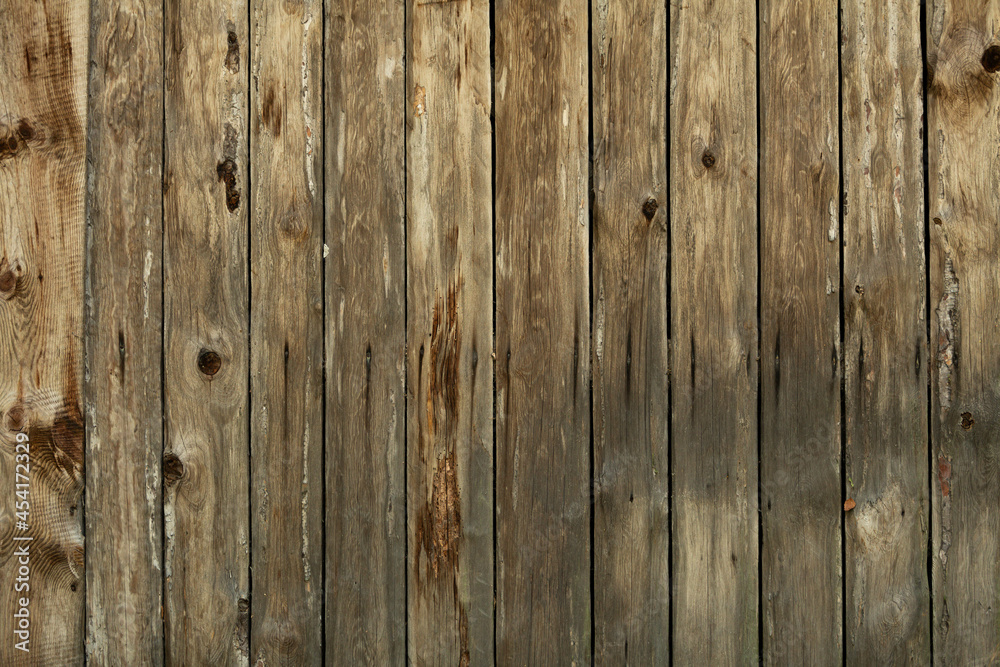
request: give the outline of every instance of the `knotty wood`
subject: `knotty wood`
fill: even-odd
[[[839,304],[839,157],[837,3],[832,0],[762,0],[759,55],[761,182],[760,243],[761,281],[761,465],[763,654],[765,664],[810,664],[817,660],[841,661],[842,637],[840,415],[841,384]]]
[[[493,661],[493,385],[493,265],[490,40],[488,0],[452,4],[411,2],[408,9],[407,136],[407,245],[408,501],[409,659],[415,664],[487,664]]]
[[[936,0],[927,6],[929,78],[928,103],[931,337],[933,358],[931,415],[933,452],[933,624],[935,661],[945,664],[968,664],[995,661],[1000,653],[1000,512],[997,502],[1000,491],[1000,393],[995,382],[1000,368],[1000,351],[995,333],[1000,299],[1000,270],[996,261],[1000,242],[997,231],[997,212],[1000,202],[996,164],[1000,96],[997,92],[1000,46],[996,36],[1000,15],[1000,3],[965,0]]]
[[[162,250],[163,16],[161,3],[141,0],[125,3],[96,2],[91,5],[88,222],[85,411],[89,433],[86,468],[87,655],[92,664],[157,664],[163,661],[161,463],[163,439],[161,384],[162,344]]]
[[[311,0],[280,5],[263,0],[253,0],[252,11],[250,164],[252,168],[251,249],[251,452],[252,602],[250,653],[253,664],[321,664],[321,646],[323,481],[322,460],[322,334],[322,204],[322,3]]]
[[[404,493],[405,402],[404,365],[405,324],[404,177],[404,3],[369,0],[333,0],[327,5],[325,130],[326,143],[326,241],[330,248],[326,264],[327,445],[326,458],[326,660],[328,664],[402,664],[406,658],[405,538]]]
[[[165,383],[166,427],[163,465],[165,565],[164,615],[166,664],[247,664],[249,655],[249,565],[250,557],[248,453],[247,118],[247,5],[199,0],[182,0],[165,5],[165,85],[164,271]]]
[[[730,0],[712,3],[671,4],[673,82],[671,101],[672,327],[674,555],[674,659],[680,664],[748,664],[757,662],[758,642],[757,353],[757,143],[756,64],[757,22],[753,4]],[[777,226],[781,222],[768,217],[762,224]]]
[[[82,345],[88,12],[87,4],[55,1],[44,4],[8,2],[0,12],[0,414],[0,471],[0,505],[4,519],[0,539],[0,664],[82,664],[84,656],[84,545],[80,499],[84,484],[84,423],[81,399],[84,354]],[[15,441],[18,432],[30,436],[28,531],[15,528]],[[14,649],[14,616],[20,597],[29,597],[30,654]],[[14,537],[29,536],[30,591],[13,590],[19,565]]]
[[[848,664],[930,663],[929,596],[927,565],[927,367],[922,146],[922,60],[918,4],[895,0],[880,4],[852,0],[842,3],[842,116],[845,213],[843,223],[844,265],[845,493],[857,506],[845,515],[846,647]]]
[[[585,0],[531,0],[524,2],[502,1],[495,6],[495,53],[496,369],[496,408],[497,662],[507,664],[591,661],[589,448],[590,444],[590,348],[588,276],[588,66],[586,62],[588,13]]]
[[[665,664],[669,659],[669,605],[668,432],[667,227],[666,110],[666,10],[663,4],[626,0],[596,0],[592,8],[593,136],[594,142],[593,311],[594,545],[594,589],[595,659],[597,663]]]

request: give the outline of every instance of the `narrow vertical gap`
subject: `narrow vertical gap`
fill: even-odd
[[[755,53],[756,71],[756,150],[757,159],[756,204],[757,221],[756,230],[757,252],[756,272],[757,358],[757,399],[756,403],[757,419],[756,429],[757,445],[757,518],[758,522],[757,583],[758,595],[757,618],[758,663],[763,664],[764,658],[763,635],[764,618],[763,577],[763,526],[762,493],[762,401],[761,342],[762,338],[761,297],[761,220],[761,177],[762,173],[761,108],[760,94],[761,66],[760,56],[761,40],[761,27],[760,0],[756,0],[757,29]]]
[[[326,295],[327,255],[327,222],[326,207],[327,195],[326,172],[327,161],[326,106],[326,15],[326,0],[320,0],[321,14],[320,102],[321,172],[321,200],[322,220],[320,233],[322,245],[320,255],[321,311],[322,326],[321,333],[321,367],[322,371],[321,386],[321,468],[322,472],[321,491],[321,536],[320,611],[320,647],[321,661],[325,662],[326,650],[326,609],[327,513],[327,386],[327,317],[328,313]]]
[[[82,361],[84,371],[81,386],[83,401],[84,426],[83,433],[83,463],[82,467],[83,487],[79,501],[81,530],[84,543],[83,556],[84,561],[83,580],[83,656],[84,664],[90,663],[87,649],[89,630],[89,601],[91,592],[89,586],[90,546],[87,542],[87,488],[88,484],[91,432],[93,426],[87,404],[94,400],[89,370],[92,337],[94,328],[93,323],[92,296],[88,299],[92,277],[92,255],[88,250],[91,246],[93,231],[90,215],[92,194],[88,190],[84,197],[84,226],[83,235],[84,263],[82,303],[83,320]],[[92,146],[90,121],[92,69],[88,62],[86,87],[88,99],[84,112],[85,142],[85,182],[90,182],[90,173],[93,169],[91,157]],[[93,57],[93,38],[94,14],[96,3],[92,3],[88,13],[88,54]]]
[[[412,10],[409,0],[403,0],[403,39],[404,91],[401,112],[403,127],[403,265],[403,282],[404,316],[403,320],[404,352],[403,435],[403,553],[402,574],[404,593],[404,653],[406,664],[412,664],[410,653],[410,596],[408,575],[409,551],[409,523],[408,502],[409,498],[408,469],[409,432],[408,427],[407,391],[409,370],[407,361],[409,336],[408,322],[410,301],[408,287],[409,266],[408,255],[408,215],[409,209],[408,186],[409,176],[408,167],[409,161],[408,148],[407,97],[411,81],[411,64],[410,59],[411,38],[410,31]]]
[[[497,365],[496,342],[497,313],[496,302],[497,287],[496,264],[497,245],[496,240],[496,125],[495,62],[496,22],[495,18],[496,4],[495,0],[491,0],[489,12],[490,47],[490,87],[491,163],[491,183],[492,187],[491,198],[492,258],[492,300],[493,310],[492,323],[493,403],[492,512],[493,562],[493,587],[494,595],[493,618],[493,666],[497,664],[498,649],[497,644],[497,602],[499,598],[497,583],[498,544],[497,535],[497,449],[496,412]]]
[[[843,106],[842,73],[842,5],[838,0],[837,7],[837,59],[838,163],[838,226],[839,242],[838,246],[839,280],[839,340],[838,361],[840,373],[840,472],[841,506],[846,500],[846,375],[844,366],[845,352],[845,307],[844,288],[845,254],[844,220],[845,200],[843,168]],[[841,511],[839,515],[840,524],[841,592],[841,663],[846,667],[848,638],[847,627],[847,590],[846,527],[845,514]]]
[[[163,665],[168,664],[168,650],[167,621],[169,614],[169,605],[165,604],[167,596],[167,540],[165,528],[165,501],[163,467],[163,458],[167,448],[166,375],[166,322],[165,299],[166,286],[165,275],[166,258],[165,251],[166,224],[165,205],[166,179],[166,82],[167,72],[166,45],[169,37],[167,11],[167,0],[161,2],[161,19],[162,23],[161,40],[161,175],[160,277],[160,388],[161,430],[159,471],[160,519],[160,545],[161,579],[160,600],[162,612],[160,625],[162,639],[161,648]]]
[[[592,349],[594,302],[593,304],[594,238],[593,229],[597,219],[595,213],[596,201],[594,189],[594,66],[592,54],[593,44],[593,15],[592,2],[587,1],[587,23],[588,129],[588,199],[589,203],[587,280],[588,286],[588,326],[591,330],[588,339],[592,342],[588,347]],[[594,369],[591,362],[589,367],[588,398],[589,442],[589,541],[590,633],[590,648],[591,666],[596,663],[596,603],[595,574],[596,563],[595,522],[596,518],[595,493],[595,446],[593,413]]]
[[[247,19],[247,44],[246,71],[247,94],[246,121],[247,133],[246,143],[247,153],[247,253],[246,259],[247,281],[247,408],[247,462],[248,483],[247,494],[248,506],[247,523],[249,554],[247,581],[247,598],[248,604],[247,641],[252,657],[255,646],[253,635],[253,564],[254,558],[253,529],[253,462],[252,458],[253,428],[252,417],[253,413],[252,382],[253,361],[252,352],[252,281],[252,248],[254,195],[252,183],[251,134],[254,93],[252,86],[252,72],[254,64],[252,9],[254,0],[248,0],[246,5]]]
[[[668,536],[667,555],[668,577],[668,602],[667,643],[669,660],[674,660],[674,634],[675,602],[673,594],[674,590],[674,535],[673,459],[674,445],[673,412],[673,390],[675,363],[675,349],[673,343],[672,292],[672,255],[673,251],[672,234],[672,149],[672,89],[670,83],[672,79],[671,69],[674,65],[671,52],[672,26],[670,0],[665,0],[665,51],[667,72],[665,125],[666,175],[666,241],[667,251],[665,280],[667,345],[667,366],[668,370],[667,385],[667,516]]]

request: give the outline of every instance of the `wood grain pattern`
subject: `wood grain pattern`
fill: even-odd
[[[330,248],[326,266],[327,443],[326,466],[326,660],[328,664],[402,665],[406,658],[405,535],[404,476],[405,414],[404,347],[405,343],[404,152],[404,6],[402,0],[332,0],[327,7],[326,42],[326,241]]]
[[[182,0],[166,4],[165,61],[164,303],[166,428],[163,467],[165,564],[164,609],[166,664],[246,665],[249,661],[249,563],[250,559],[248,418],[247,153],[247,5],[239,2]]]
[[[993,664],[1000,656],[1000,506],[1000,389],[995,382],[1000,368],[1000,351],[995,334],[1000,313],[1000,266],[996,260],[1000,242],[997,227],[1000,187],[997,172],[997,143],[1000,138],[1000,94],[997,89],[1000,66],[1000,3],[966,0],[934,0],[927,7],[929,77],[928,104],[931,335],[933,358],[931,416],[933,452],[933,628],[935,661],[944,664]]]
[[[489,1],[473,0],[467,3],[410,3],[408,11],[407,134],[407,249],[408,497],[409,659],[415,665],[488,664],[493,661],[493,338],[492,165]]]
[[[0,10],[0,377],[0,585],[0,663],[15,665],[83,664],[84,545],[80,499],[84,484],[84,422],[82,410],[84,233],[88,12],[86,4],[55,1],[43,4],[6,2]],[[16,613],[24,596],[31,622],[26,653],[15,648]],[[28,589],[14,590],[23,554],[17,552],[27,544]],[[28,502],[27,531],[16,527],[15,502]],[[16,439],[20,433],[29,437],[28,459],[17,459]],[[28,471],[28,493],[18,498],[15,473]]]
[[[86,463],[87,658],[90,664],[161,664],[163,659],[161,458],[163,453],[162,387],[162,257],[163,23],[162,4],[144,1],[112,3],[101,1],[91,4],[89,111],[89,164],[85,347],[86,351],[85,412],[89,434]]]
[[[822,664],[842,661],[841,467],[841,382],[839,305],[839,156],[837,3],[831,0],[763,0],[760,4],[760,89],[761,211],[760,215],[761,309],[761,424],[760,461],[762,517],[762,652],[764,664]]]
[[[594,582],[595,661],[600,664],[665,664],[669,659],[669,586],[668,449],[667,209],[666,120],[667,65],[665,5],[634,0],[594,0],[592,41],[594,170],[592,286],[593,294]]]
[[[309,665],[322,663],[322,607],[323,435],[322,400],[323,337],[322,262],[323,229],[322,132],[322,3],[312,0],[281,5],[263,0],[254,0],[251,10],[250,100],[251,104],[250,157],[252,184],[250,219],[251,300],[250,373],[251,401],[251,544],[252,587],[250,655],[253,664]]]
[[[671,107],[672,317],[673,441],[672,446],[674,558],[674,660],[681,664],[749,664],[757,662],[758,647],[757,282],[757,193],[756,16],[748,2],[730,1],[673,5],[671,55],[673,65]]]
[[[845,515],[846,657],[848,664],[926,664],[930,662],[929,590],[927,559],[929,508],[927,480],[927,365],[922,146],[922,62],[918,4],[893,0],[877,3],[854,0],[842,3],[842,117],[845,212],[843,224],[844,264],[845,493],[857,506]]]
[[[496,409],[497,661],[504,664],[567,662],[586,663],[591,659],[589,438],[590,327],[588,241],[588,77],[586,60],[588,12],[585,0],[502,0],[495,5],[496,287]]]

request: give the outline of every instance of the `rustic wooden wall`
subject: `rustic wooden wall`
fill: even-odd
[[[0,3],[0,664],[130,664],[992,664],[1000,655],[1000,180],[1000,0],[692,0],[681,4],[626,0],[94,0]],[[27,600],[30,652],[18,649],[19,611]]]

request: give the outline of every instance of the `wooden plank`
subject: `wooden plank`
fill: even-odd
[[[754,5],[740,0],[672,5],[671,188],[672,246],[672,323],[673,473],[674,659],[678,664],[756,664],[758,657],[758,456],[757,185],[757,18]]]
[[[163,454],[162,383],[162,264],[163,4],[141,0],[117,4],[101,0],[91,4],[89,146],[88,224],[85,407],[88,431],[86,509],[87,660],[95,664],[157,664],[163,661],[161,458]]]
[[[493,311],[492,145],[491,126],[490,17],[488,0],[472,0],[466,3],[408,3],[407,136],[407,264],[408,490],[408,591],[409,660],[416,664],[489,664],[494,658],[493,519]]]
[[[839,156],[837,4],[834,0],[763,0],[760,4],[760,85],[761,212],[760,217],[761,307],[761,455],[760,460],[762,519],[761,563],[763,659],[766,664],[815,664],[842,661],[841,521],[842,517],[840,424],[841,382],[839,305]]]
[[[930,312],[934,360],[931,403],[933,492],[933,648],[935,661],[941,664],[990,664],[1000,655],[1000,467],[1000,389],[995,382],[1000,369],[1000,350],[995,333],[1000,299],[1000,268],[996,259],[1000,244],[997,228],[1000,182],[995,167],[997,159],[1000,53],[997,31],[1000,24],[1000,3],[965,0],[935,0],[927,5],[929,190],[930,218]]]
[[[404,441],[405,436],[404,351],[405,342],[404,153],[404,1],[331,0],[326,23],[326,237],[330,252],[326,264],[326,390],[327,394],[325,655],[328,664],[403,664],[406,657]]]
[[[590,545],[590,327],[588,235],[588,127],[589,119],[587,51],[588,13],[586,0],[502,0],[495,5],[495,53],[496,407],[497,662],[504,664],[591,662]]]
[[[593,30],[592,40],[594,177],[592,286],[593,308],[594,578],[595,661],[600,664],[664,664],[669,661],[669,575],[668,458],[667,195],[666,135],[667,65],[665,4],[632,0],[595,0],[592,6]]]
[[[250,157],[252,169],[251,218],[251,311],[250,366],[251,406],[251,543],[252,588],[250,655],[253,664],[321,664],[323,473],[322,363],[323,345],[322,248],[323,231],[322,130],[322,3],[315,0],[280,5],[264,0],[254,0],[251,9],[251,100]]]
[[[247,6],[239,2],[183,0],[166,4],[164,260],[165,380],[166,430],[163,466],[165,565],[165,651],[167,664],[247,664],[249,651],[249,532],[247,206]]]
[[[847,664],[930,664],[929,587],[927,568],[928,485],[927,470],[927,367],[922,146],[922,63],[919,4],[902,0],[875,3],[852,0],[842,3],[842,162],[845,202],[843,226],[844,277],[845,493],[857,506],[845,515],[846,652]]]
[[[84,485],[84,422],[81,399],[83,363],[84,230],[88,13],[87,4],[55,1],[43,4],[7,2],[0,11],[0,415],[0,513],[4,517],[0,532],[0,663],[13,665],[82,664],[84,656],[84,542],[79,502]],[[14,615],[28,610],[28,635],[15,638],[15,630],[24,629]],[[29,437],[25,447],[17,448],[19,435]],[[14,646],[25,640],[27,653]]]

